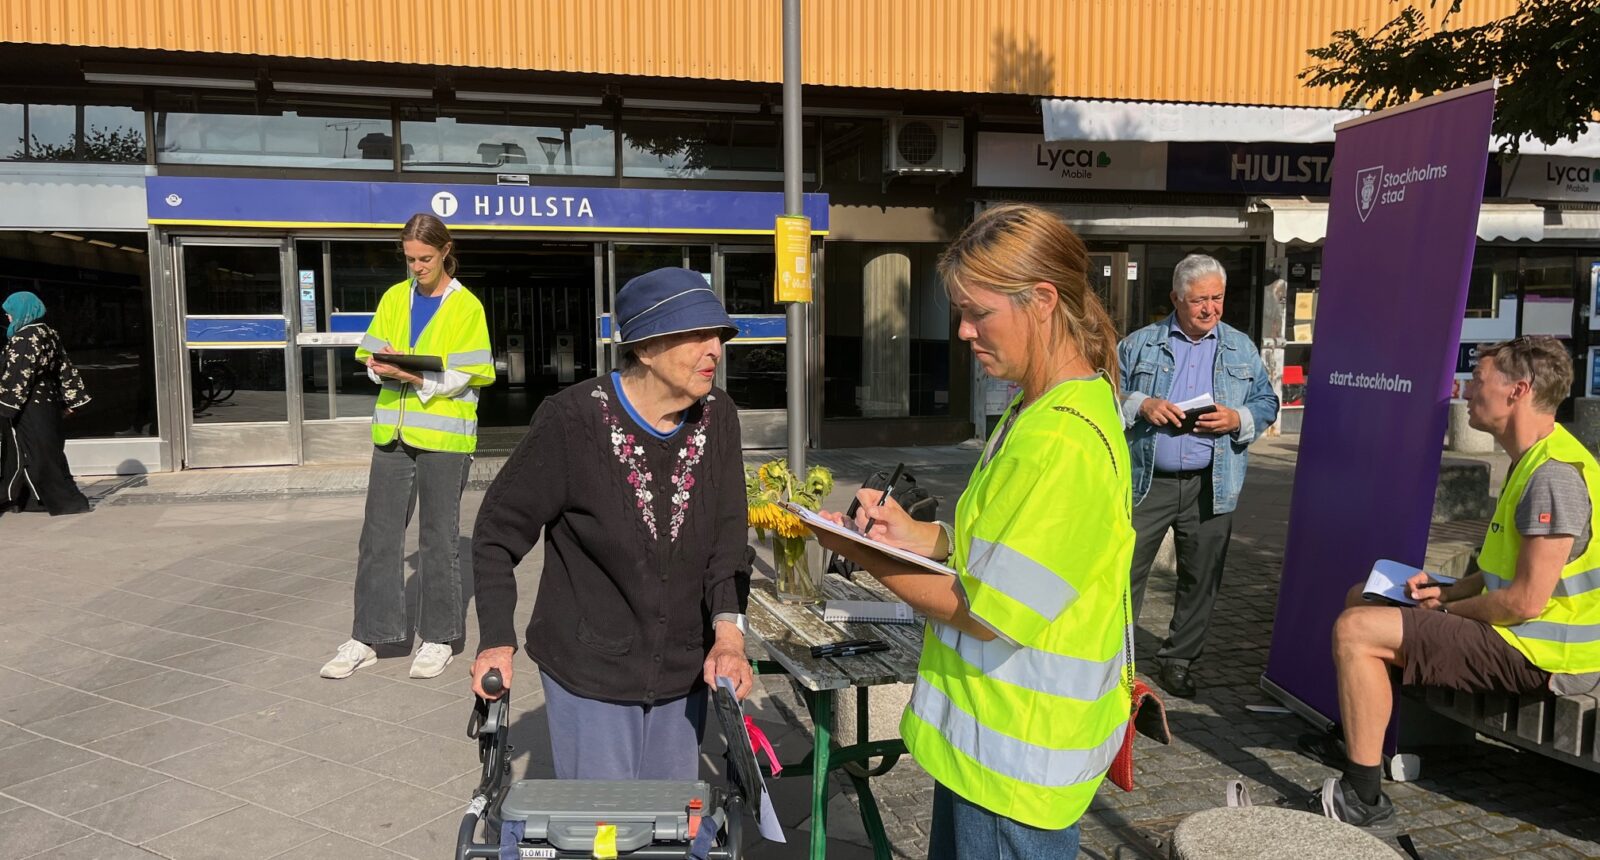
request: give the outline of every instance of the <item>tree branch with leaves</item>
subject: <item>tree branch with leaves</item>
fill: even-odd
[[[1600,112],[1600,0],[1523,0],[1513,14],[1474,26],[1452,27],[1464,0],[1452,0],[1438,30],[1431,30],[1422,9],[1409,4],[1393,19],[1369,35],[1356,28],[1336,31],[1330,44],[1307,52],[1318,61],[1298,75],[1309,86],[1344,89],[1343,107],[1380,109],[1499,76],[1502,84],[1498,94],[1494,132],[1505,139],[1501,149],[1513,154],[1526,136],[1547,144],[1576,139]]]

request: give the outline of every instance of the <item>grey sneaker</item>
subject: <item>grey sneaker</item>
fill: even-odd
[[[453,659],[453,652],[450,645],[443,643],[423,643],[415,656],[409,674],[412,679],[429,679],[439,676]]]
[[[335,657],[323,666],[320,672],[321,677],[331,679],[342,679],[350,676],[357,670],[375,663],[377,659],[377,653],[364,643],[351,639],[339,646]]]
[[[1328,777],[1321,788],[1310,797],[1307,808],[1311,811],[1352,825],[1375,836],[1385,839],[1395,839],[1400,833],[1395,807],[1388,797],[1380,793],[1377,802],[1369,805],[1365,803],[1337,777]]]

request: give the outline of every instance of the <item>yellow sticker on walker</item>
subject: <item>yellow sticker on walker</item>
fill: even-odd
[[[598,823],[593,846],[593,857],[597,860],[617,860],[617,829],[615,825]]]

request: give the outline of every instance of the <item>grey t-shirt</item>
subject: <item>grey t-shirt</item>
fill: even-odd
[[[1558,535],[1574,537],[1574,542],[1567,561],[1574,561],[1585,552],[1591,537],[1591,507],[1587,487],[1578,468],[1566,462],[1551,460],[1538,467],[1530,477],[1517,506],[1514,518],[1517,531],[1525,537]]]

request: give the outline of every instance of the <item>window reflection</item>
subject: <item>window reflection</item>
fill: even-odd
[[[120,106],[43,104],[0,104],[0,159],[71,162],[144,163],[146,159],[144,116],[138,109]]]
[[[323,115],[319,112],[287,110],[256,115],[251,104],[207,99],[200,104],[215,111],[175,110],[156,114],[157,163],[218,165],[225,164],[388,170],[393,166],[392,121],[385,115],[375,112],[364,117],[347,108],[338,115]]]
[[[614,132],[607,117],[575,115],[499,112],[460,112],[453,115],[402,122],[403,168],[410,170],[497,172],[540,174],[612,176],[616,170]]]
[[[657,117],[624,119],[624,176],[680,179],[689,178],[715,178],[769,180],[781,170],[781,126],[777,118],[757,117],[710,116],[675,118]]]
[[[46,307],[45,322],[57,330],[70,357],[82,375],[92,401],[62,424],[67,438],[158,435],[146,236],[141,233],[56,233],[0,231],[0,299],[22,289],[37,294]]]

